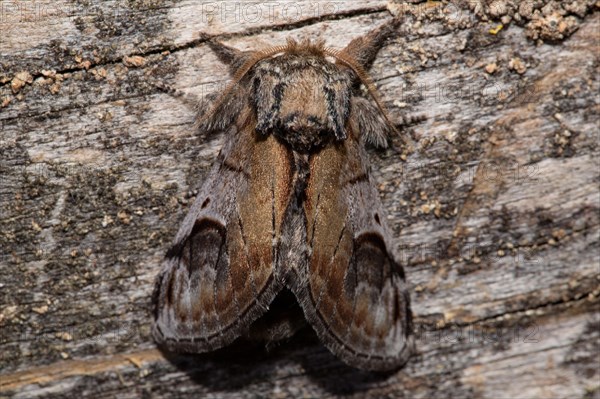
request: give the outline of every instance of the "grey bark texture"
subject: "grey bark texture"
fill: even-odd
[[[0,1],[0,397],[348,397],[600,398],[599,235],[600,179],[598,155],[600,2],[594,1],[509,0],[436,2],[334,1],[224,2],[140,1]],[[206,137],[193,131],[194,113],[184,102],[157,89],[158,82],[199,98],[223,89],[228,80],[226,67],[211,53],[200,31],[244,50],[285,43],[285,38],[325,38],[329,46],[339,48],[400,12],[407,16],[400,35],[381,50],[370,72],[393,119],[407,113],[425,116],[394,140],[405,152],[370,151],[372,167],[409,283],[417,337],[417,352],[403,369],[391,374],[366,373],[346,366],[329,353],[309,331],[269,348],[241,343],[211,354],[188,356],[166,354],[157,350],[150,336],[150,294],[163,256],[219,150],[224,137]]]

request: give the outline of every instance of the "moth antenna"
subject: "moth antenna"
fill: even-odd
[[[287,46],[276,46],[263,50],[252,52],[242,65],[236,71],[231,82],[227,86],[223,93],[199,123],[201,124],[212,117],[238,84],[255,64],[264,59],[286,51],[289,49],[290,45],[295,45],[289,41]]]
[[[199,99],[195,95],[184,92],[183,91],[172,87],[159,81],[149,81],[150,85],[171,96],[179,100],[187,107],[194,110],[198,107]]]
[[[298,46],[298,42],[296,42],[293,38],[289,37],[287,39],[286,37],[287,49],[288,51],[292,51],[292,52],[296,50]]]

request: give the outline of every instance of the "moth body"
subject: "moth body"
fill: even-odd
[[[300,327],[303,319],[312,327],[326,347],[348,364],[364,369],[385,370],[397,368],[407,361],[413,346],[410,302],[404,273],[394,253],[391,236],[370,169],[365,148],[366,142],[384,147],[394,130],[365,71],[386,39],[393,34],[399,22],[395,20],[354,41],[343,50],[328,49],[323,43],[289,41],[287,45],[254,52],[242,52],[210,40],[209,44],[222,61],[228,64],[234,79],[229,87],[201,117],[198,127],[203,133],[217,131],[226,135],[225,144],[167,254],[156,283],[153,334],[158,343],[174,351],[205,352],[225,346],[240,336],[260,337],[263,330],[270,339],[284,339]],[[366,84],[372,98],[361,97],[358,92],[359,83]]]

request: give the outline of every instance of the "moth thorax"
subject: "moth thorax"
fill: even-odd
[[[325,60],[312,59],[304,64],[277,64],[277,74],[263,74],[255,84],[255,102],[258,121],[257,130],[264,134],[274,134],[297,150],[309,150],[323,146],[329,142],[346,138],[345,125],[349,116],[350,90],[349,85],[345,77],[336,67]]]

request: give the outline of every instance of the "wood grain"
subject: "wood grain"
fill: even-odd
[[[539,2],[532,8],[514,1],[468,2],[363,2],[283,1],[252,7],[248,2],[139,1],[3,2],[0,26],[0,397],[287,397],[349,397],[590,398],[600,396],[599,235],[599,49],[600,8],[595,1]],[[371,151],[372,166],[407,275],[416,320],[418,352],[401,371],[388,375],[364,373],[342,365],[306,330],[290,341],[266,349],[242,343],[216,353],[199,356],[176,356],[158,352],[150,338],[149,298],[160,261],[220,148],[223,137],[204,137],[193,132],[194,114],[183,102],[156,89],[157,81],[200,98],[225,86],[228,74],[197,33],[203,31],[243,50],[284,43],[286,37],[324,37],[329,45],[338,48],[391,17],[390,12],[407,12],[401,35],[382,50],[370,71],[394,119],[407,112],[427,117],[402,133],[412,149],[405,160],[392,151]]]

